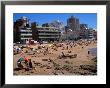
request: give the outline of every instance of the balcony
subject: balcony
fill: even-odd
[[[32,34],[21,34],[21,36],[32,36]]]
[[[53,38],[60,38],[58,37],[44,37],[40,36],[39,38],[50,38],[48,39]]]
[[[57,34],[47,33],[39,33],[39,35],[59,35],[61,34]]]
[[[32,30],[20,30],[20,32],[32,32]]]
[[[28,40],[33,38],[21,38],[21,40],[27,39]]]
[[[48,32],[61,32],[58,30],[47,30],[43,29],[45,30],[40,29],[40,30],[37,31]]]

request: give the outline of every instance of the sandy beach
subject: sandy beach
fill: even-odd
[[[93,48],[97,48],[97,42],[95,41],[89,41],[82,40],[73,42],[72,41],[66,42],[68,41],[58,43],[54,43],[42,44],[28,45],[22,49],[23,51],[23,55],[27,58],[31,59],[33,67],[34,68],[28,71],[25,70],[25,66],[23,62],[24,69],[16,69],[18,68],[17,64],[17,60],[21,57],[21,53],[16,53],[14,54],[13,63],[14,75],[97,75],[97,55],[98,54],[94,55],[90,52],[88,52],[88,50]],[[16,44],[15,46],[17,46]]]

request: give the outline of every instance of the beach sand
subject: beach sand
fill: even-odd
[[[72,48],[69,44],[63,43],[63,47],[59,47],[53,46],[53,48],[52,48],[51,44],[47,44],[46,43],[45,48],[38,49],[38,44],[34,45],[32,45],[28,46],[37,50],[33,51],[32,51],[28,49],[28,53],[25,53],[24,54],[25,56],[26,57],[32,60],[33,68],[32,70],[26,71],[25,69],[19,70],[15,70],[17,67],[17,61],[20,57],[20,54],[15,54],[13,59],[14,75],[97,75],[97,56],[92,55],[91,53],[89,54],[88,55],[88,50],[92,48],[97,48],[97,43],[93,41],[91,43],[86,46],[85,44],[79,45],[77,42],[75,48],[73,45]],[[24,53],[25,51],[26,51],[26,48],[23,48]],[[45,51],[45,50],[48,46],[48,51]],[[63,51],[64,55],[63,57],[62,53]],[[75,55],[76,53],[76,57]],[[45,54],[47,55],[44,55]]]

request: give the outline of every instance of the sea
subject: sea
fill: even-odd
[[[94,56],[97,56],[97,48],[93,48],[89,49],[90,53]]]

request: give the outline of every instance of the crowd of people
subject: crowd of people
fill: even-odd
[[[26,46],[20,45],[15,45],[14,48],[14,54],[17,55],[15,54],[20,54],[20,58],[17,59],[17,67],[21,69],[22,69],[26,68],[24,69],[29,70],[33,69],[33,64],[31,60],[31,59],[26,57],[25,54],[29,52],[29,53],[32,52],[32,55],[36,54],[36,55],[40,53],[43,53],[44,56],[50,54],[51,54],[55,51],[58,51],[59,46],[61,49],[62,50],[68,50],[68,54],[69,53],[73,52],[71,50],[71,48],[79,46],[83,49],[85,47],[92,43],[96,44],[96,40],[79,40],[77,41],[66,41],[54,42],[50,44],[37,44],[33,45],[38,47],[34,48],[30,46],[32,45],[24,45]],[[60,53],[64,56],[65,56],[64,52],[63,51]],[[88,52],[89,55],[90,53],[90,51],[86,51]],[[25,47],[25,52],[24,50]]]

